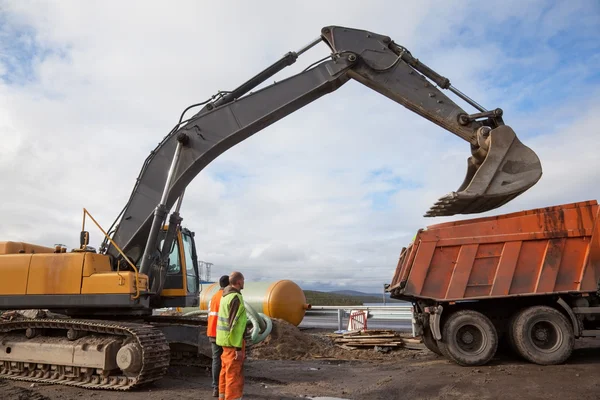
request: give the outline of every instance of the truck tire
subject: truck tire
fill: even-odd
[[[550,365],[561,364],[569,358],[573,350],[574,344],[574,337],[573,328],[565,316],[554,308],[546,306],[534,306],[525,309],[518,313],[510,329],[514,344],[519,354],[528,361],[541,365]]]
[[[423,344],[432,352],[438,355],[443,356],[443,355],[438,347],[437,341],[435,340],[431,331],[429,327],[425,328],[422,336]]]
[[[489,318],[479,312],[470,310],[463,310],[455,313],[448,317],[443,327],[442,340],[438,342],[438,346],[442,354],[443,354],[451,360],[462,366],[472,366],[483,365],[490,361],[495,355],[498,345],[498,335],[495,327]]]
[[[513,329],[515,322],[516,319],[519,314],[519,312],[517,312],[511,316],[508,322],[508,328],[506,334],[508,344],[511,352],[518,356],[520,356],[519,350],[518,350],[515,342],[514,333],[514,329]]]

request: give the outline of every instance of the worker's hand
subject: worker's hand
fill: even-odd
[[[242,350],[238,351],[236,351],[235,354],[234,360],[239,361],[243,361],[244,357],[244,351]]]

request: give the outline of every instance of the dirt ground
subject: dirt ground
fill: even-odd
[[[400,349],[384,354],[370,350],[332,350],[324,337],[314,331],[283,328],[261,345],[251,350],[245,365],[245,399],[270,400],[308,398],[326,396],[353,400],[404,399],[560,399],[600,399],[600,339],[579,340],[572,358],[565,365],[544,367],[527,363],[513,356],[501,354],[488,365],[481,367],[460,367],[426,350]],[[172,367],[166,377],[148,387],[129,392],[90,390],[50,385],[0,380],[0,392],[3,400],[18,400],[73,399],[81,396],[93,400],[127,399],[132,400],[211,399],[210,371],[202,368]]]

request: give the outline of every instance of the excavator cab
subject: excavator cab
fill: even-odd
[[[157,300],[156,307],[160,308],[167,307],[194,307],[199,305],[199,276],[197,256],[194,237],[194,233],[185,228],[178,229],[176,239],[172,242],[171,247],[166,264],[166,273],[163,287]],[[164,243],[168,227],[165,227],[161,233],[159,242],[161,249]]]

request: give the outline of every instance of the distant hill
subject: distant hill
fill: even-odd
[[[369,294],[357,291],[348,290],[331,292],[327,292],[304,290],[305,295],[308,303],[314,306],[341,306],[354,305],[358,306],[364,303],[382,303],[382,296],[375,294]],[[399,300],[393,300],[388,297],[385,302],[400,302]]]
[[[349,296],[370,297],[377,297],[382,300],[382,293],[368,293],[352,290],[339,290],[337,291],[332,291],[328,293],[331,293],[345,295]],[[390,294],[386,292],[386,298],[390,298]]]

